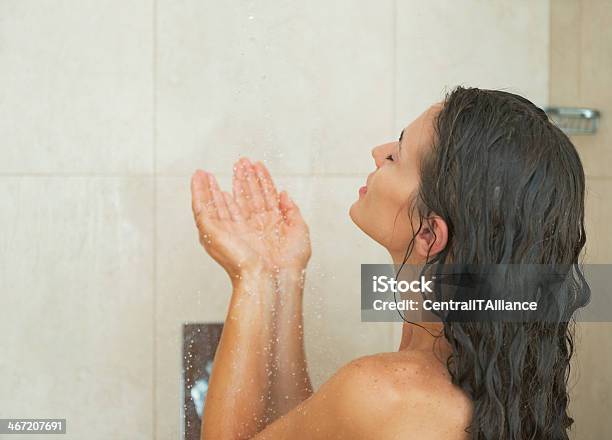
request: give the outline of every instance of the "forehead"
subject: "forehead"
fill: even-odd
[[[403,132],[402,143],[402,147],[410,145],[409,149],[418,152],[422,152],[433,144],[434,138],[434,120],[442,107],[442,103],[436,103],[423,112],[420,116],[408,125]]]

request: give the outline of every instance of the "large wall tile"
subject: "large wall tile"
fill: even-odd
[[[550,92],[551,104],[563,106],[591,107],[601,110],[602,116],[598,132],[593,136],[573,136],[572,140],[578,148],[587,175],[586,224],[587,239],[584,263],[608,264],[612,262],[612,240],[610,232],[610,219],[612,215],[612,183],[610,142],[612,138],[612,125],[608,116],[612,111],[612,95],[609,85],[609,79],[612,68],[612,32],[609,25],[612,15],[612,3],[608,1],[583,1],[557,0],[551,2],[551,55]],[[570,411],[576,422],[571,437],[575,439],[592,438],[610,438],[612,430],[607,420],[607,410],[612,404],[610,376],[602,365],[609,365],[612,361],[612,346],[609,342],[611,323],[579,323],[575,357],[572,364]],[[593,291],[594,295],[607,293]]]
[[[231,289],[227,275],[205,252],[200,246],[197,232],[191,211],[190,190],[190,177],[180,178],[157,178],[157,203],[156,214],[158,223],[156,240],[157,260],[156,281],[157,285],[156,310],[156,390],[155,403],[157,416],[155,422],[157,439],[179,438],[182,403],[180,393],[181,388],[182,348],[182,324],[188,322],[223,322]],[[223,188],[227,190],[227,182],[220,179]]]
[[[305,345],[312,379],[317,387],[345,362],[362,354],[394,350],[391,340],[391,326],[400,324],[363,324],[360,320],[359,276],[361,262],[387,262],[389,257],[358,230],[348,218],[348,210],[363,179],[349,178],[321,178],[282,177],[275,179],[278,187],[287,190],[300,206],[304,217],[310,226],[313,254],[309,267],[305,289],[304,306]],[[226,273],[200,248],[190,208],[189,178],[160,178],[158,184],[157,281],[158,285],[157,310],[157,394],[156,398],[157,414],[165,414],[156,420],[158,438],[176,438],[180,429],[181,331],[184,322],[216,322],[225,320],[231,289]],[[229,178],[219,178],[223,189],[229,189]],[[272,175],[277,175],[276,169],[271,168]]]
[[[610,219],[612,219],[612,178],[595,178],[587,177],[586,193],[585,222],[587,241],[585,247],[585,263],[598,264],[612,264],[612,235],[610,232]]]
[[[0,94],[0,137],[2,141],[0,152],[0,173],[142,173],[152,171],[152,107],[152,41],[152,4],[151,0],[124,1],[116,0],[100,2],[90,0],[68,1],[9,0],[0,2],[0,79],[3,88]]]
[[[152,275],[152,180],[136,178],[5,178],[0,178],[0,202],[11,209],[0,209],[0,331],[2,335],[0,365],[0,413],[5,417],[42,417],[67,419],[67,439],[150,439],[152,435],[153,366]]]
[[[215,171],[226,172],[235,158],[246,149],[287,173],[332,172],[345,173],[368,170],[368,158],[351,154],[353,149],[384,142],[392,133],[393,103],[393,10],[391,0],[374,3],[345,0],[333,2],[267,2],[261,3],[236,1],[218,2],[193,0],[178,3],[170,0],[160,0],[158,5],[157,118],[157,169],[162,174],[190,173],[194,163],[199,162]]]
[[[572,363],[570,411],[576,422],[571,438],[577,439],[590,438],[609,438],[612,433],[611,425],[605,422],[608,410],[612,405],[612,396],[610,392],[612,381],[607,369],[600,366],[612,364],[612,345],[609,341],[612,322],[581,322],[577,324],[576,353]],[[585,217],[587,238],[584,264],[612,264],[612,236],[609,231],[612,214],[612,179],[603,179],[587,178],[587,189]],[[592,295],[610,294],[606,292],[593,290]]]
[[[612,4],[609,0],[595,1],[564,1],[551,2],[552,19],[551,24],[551,104],[566,106],[595,108],[601,112],[600,124],[597,133],[593,136],[573,136],[572,140],[576,143],[588,175],[600,177],[612,177],[612,172],[609,165],[612,161],[612,151],[610,147],[612,140],[612,123],[610,117],[612,113],[612,90],[609,85],[612,68]]]
[[[610,344],[610,335],[612,331],[612,323],[608,322],[593,323],[579,322],[576,329],[576,353],[572,363],[572,373],[570,381],[570,414],[576,420],[570,438],[577,440],[586,439],[603,439],[612,437],[612,428],[608,422],[609,414],[609,409],[612,405],[612,396],[610,392],[612,388],[612,378],[607,367],[612,361],[612,344]]]
[[[397,1],[397,55],[396,80],[397,86],[396,127],[399,131],[435,102],[442,99],[445,91],[459,85],[506,90],[526,97],[541,106],[548,104],[549,14],[549,1],[532,2],[524,0],[514,2],[469,0],[460,2],[447,0],[436,2]]]
[[[550,6],[550,98],[550,104],[558,106],[574,106],[580,104],[580,83],[579,79],[581,68],[581,37],[580,2],[573,0],[554,0]]]

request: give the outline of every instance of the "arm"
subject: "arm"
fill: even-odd
[[[257,432],[270,421],[310,395],[310,382],[306,370],[302,332],[302,298],[304,269],[310,256],[310,245],[307,228],[296,206],[284,192],[278,195],[267,170],[260,163],[254,166],[244,159],[235,166],[233,197],[219,189],[213,175],[198,171],[192,179],[193,211],[200,234],[200,241],[208,253],[226,270],[232,282],[233,290],[225,326],[217,352],[207,398],[202,434],[207,438],[248,438]]]
[[[286,227],[278,264],[279,269],[276,273],[277,289],[276,305],[273,320],[274,333],[273,340],[272,380],[270,394],[273,405],[272,412],[272,420],[286,413],[312,394],[312,386],[308,372],[304,348],[303,327],[303,294],[306,271],[306,267],[311,255],[309,230],[297,206],[284,191],[279,195],[269,171],[262,163],[256,163],[255,169],[263,191],[263,197],[268,199],[268,204],[279,206],[277,211]]]
[[[312,385],[308,374],[304,348],[302,302],[305,274],[305,270],[293,269],[281,270],[277,275],[277,287],[278,291],[275,310],[274,325],[275,331],[273,337],[274,345],[272,367],[271,399],[274,404],[273,413],[273,419],[286,413],[312,394]]]
[[[272,327],[269,319],[274,282],[269,275],[261,272],[247,272],[233,285],[233,291],[221,338],[217,349],[205,405],[202,434],[202,439],[248,438],[263,428],[268,422],[269,388],[270,354],[269,350],[272,333]]]
[[[270,274],[259,271],[243,273],[234,285],[227,317],[216,354],[205,407],[202,435],[203,439],[250,438],[279,416],[283,415],[312,394],[311,384],[307,373],[303,346],[301,313],[302,275],[290,270],[274,277]],[[272,320],[270,310],[277,310]],[[278,295],[270,295],[275,288]]]

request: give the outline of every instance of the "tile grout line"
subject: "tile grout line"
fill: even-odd
[[[110,174],[84,173],[0,173],[0,179],[7,178],[77,178],[106,178],[133,179],[150,178],[155,179],[174,178],[189,179],[191,174],[153,174],[149,173],[137,174],[120,174],[114,173]],[[285,178],[309,178],[313,177],[318,178],[362,178],[369,173],[365,171],[362,173],[317,173],[313,174],[303,173],[288,174],[274,173],[274,179]],[[585,178],[592,180],[608,180],[612,179],[612,175],[593,175],[586,173]],[[226,173],[215,173],[217,178],[230,178],[232,174]]]
[[[7,178],[84,178],[102,178],[135,179],[150,178],[154,180],[168,178],[174,178],[189,179],[192,174],[187,174],[144,173],[123,174],[119,173],[64,173],[56,172],[34,173],[6,173],[0,172],[0,179]],[[293,173],[289,174],[279,173],[274,173],[274,178],[309,178],[313,177],[320,178],[362,178],[368,174],[368,170],[361,173]],[[586,173],[585,178],[592,180],[608,180],[612,179],[612,175],[594,175]],[[216,177],[221,178],[231,178],[231,173],[215,173]]]
[[[582,90],[582,58],[583,36],[583,3],[579,1],[578,5],[579,15],[579,28],[578,30],[579,34],[578,57],[577,67],[578,97],[579,105],[582,105],[582,99],[583,95]]]
[[[392,56],[392,109],[391,113],[393,118],[392,125],[394,133],[398,131],[397,122],[397,55],[397,0],[393,0],[392,17],[392,33],[393,37],[392,44],[393,49]],[[395,323],[391,323],[388,336],[389,338],[389,347],[391,347],[394,342],[395,338],[394,338],[396,330]]]
[[[551,99],[553,95],[552,77],[553,75],[553,12],[553,5],[549,3],[548,20],[548,27],[549,25],[548,34],[548,93],[547,104],[551,106]]]
[[[157,0],[152,0],[152,63],[151,67],[152,89],[152,159],[153,184],[152,193],[153,198],[152,203],[152,216],[153,220],[152,231],[152,338],[152,405],[151,409],[152,413],[152,439],[157,440],[157,387],[156,389],[157,375],[157,260],[157,231],[158,227],[157,220],[157,127],[157,30]]]
[[[52,178],[54,177],[65,178],[144,178],[148,177],[155,178],[190,178],[192,174],[186,173],[183,174],[179,173],[160,173],[156,172],[150,173],[100,173],[56,172],[24,173],[0,172],[0,178],[13,178],[17,177],[36,178]],[[290,178],[294,177],[298,178],[311,177],[362,177],[371,171],[366,170],[361,173],[331,173],[327,172],[317,173],[273,173],[275,177]],[[218,172],[213,173],[218,177],[231,177],[232,173]]]
[[[393,0],[393,15],[392,20],[393,36],[393,40],[392,44],[393,48],[392,59],[393,79],[392,94],[393,92],[392,101],[392,111],[393,121],[392,121],[394,133],[398,127],[396,127],[397,121],[397,0]]]

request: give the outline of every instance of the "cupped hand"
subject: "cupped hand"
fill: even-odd
[[[200,170],[196,171],[191,181],[192,197],[192,207],[201,243],[209,255],[222,266],[233,280],[240,277],[247,271],[277,271],[288,268],[301,270],[305,268],[311,255],[309,230],[301,215],[299,208],[284,190],[279,194],[266,167],[260,162],[253,164],[247,159],[243,158],[234,165],[233,186],[233,196],[220,189],[214,175]]]

